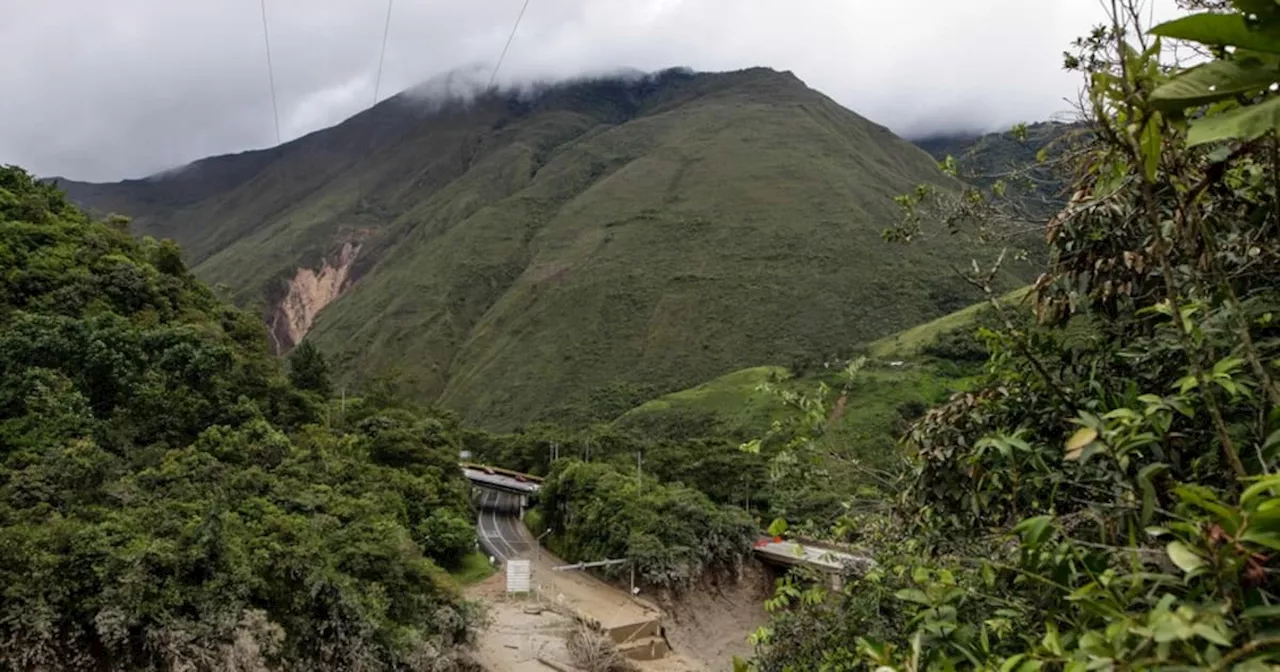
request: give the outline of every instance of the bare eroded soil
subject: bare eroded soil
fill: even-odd
[[[539,656],[558,663],[569,663],[564,640],[576,625],[573,619],[548,609],[530,614],[528,607],[537,605],[539,601],[532,599],[515,599],[505,595],[505,577],[500,573],[468,589],[468,596],[485,602],[490,609],[488,626],[480,634],[476,660],[493,672],[546,672],[553,669],[538,661]]]
[[[709,583],[677,599],[664,600],[665,613],[662,620],[673,651],[662,659],[637,663],[642,672],[718,672],[731,669],[733,655],[749,657],[751,652],[747,637],[768,619],[762,603],[768,595],[767,581],[759,569],[750,566],[739,582]],[[569,610],[551,603],[551,599],[534,597],[518,599],[505,594],[505,577],[500,573],[467,590],[470,598],[484,600],[490,607],[491,624],[480,634],[477,658],[486,668],[495,672],[549,671],[554,669],[538,661],[542,658],[572,670],[564,640],[575,626]],[[576,595],[576,603],[598,601],[597,606],[628,611],[619,601],[621,591],[595,579],[577,574],[555,573],[557,588],[567,588]],[[541,613],[530,614],[528,607],[542,605]],[[563,595],[546,591],[548,595]]]
[[[669,642],[674,649],[705,670],[716,672],[732,669],[732,660],[735,655],[749,660],[753,650],[747,639],[758,627],[767,623],[768,616],[763,603],[771,596],[771,586],[765,573],[755,562],[747,565],[738,581],[707,582],[679,597],[661,602],[666,615],[663,621]]]

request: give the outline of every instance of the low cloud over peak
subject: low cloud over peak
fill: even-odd
[[[1103,17],[1095,0],[657,0],[531,0],[495,82],[507,88],[581,76],[656,71],[679,63],[703,72],[762,66],[789,71],[844,105],[906,136],[1003,127],[1019,121],[1044,119],[1067,108],[1080,82],[1061,68],[1061,52]],[[158,0],[60,0],[56,2],[12,2],[0,8],[0,39],[16,57],[0,61],[0,82],[7,102],[0,111],[0,163],[16,163],[41,174],[102,181],[143,176],[203,157],[275,144],[275,132],[259,3],[177,3]],[[339,0],[266,0],[282,140],[288,140],[340,121],[372,105],[386,10],[384,3]],[[466,96],[487,82],[524,0],[447,3],[401,0],[393,6],[379,99],[408,89],[418,94]],[[1158,17],[1171,14],[1173,0],[1150,0]]]

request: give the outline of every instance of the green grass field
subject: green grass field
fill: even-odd
[[[885,359],[913,357],[919,354],[922,347],[933,341],[942,333],[963,327],[974,321],[980,311],[988,307],[988,303],[979,303],[875,341],[869,344],[867,349],[870,356]],[[1000,301],[1007,305],[1019,304],[1028,294],[1031,288],[1025,287],[1010,292],[1000,297]]]

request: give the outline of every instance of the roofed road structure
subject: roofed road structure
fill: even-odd
[[[477,485],[486,488],[512,494],[529,495],[536,493],[541,487],[536,477],[474,465],[462,465],[464,476]]]

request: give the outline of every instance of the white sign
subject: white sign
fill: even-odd
[[[522,560],[508,560],[506,566],[506,580],[508,593],[527,593],[531,591],[531,564],[529,560],[524,559]]]

